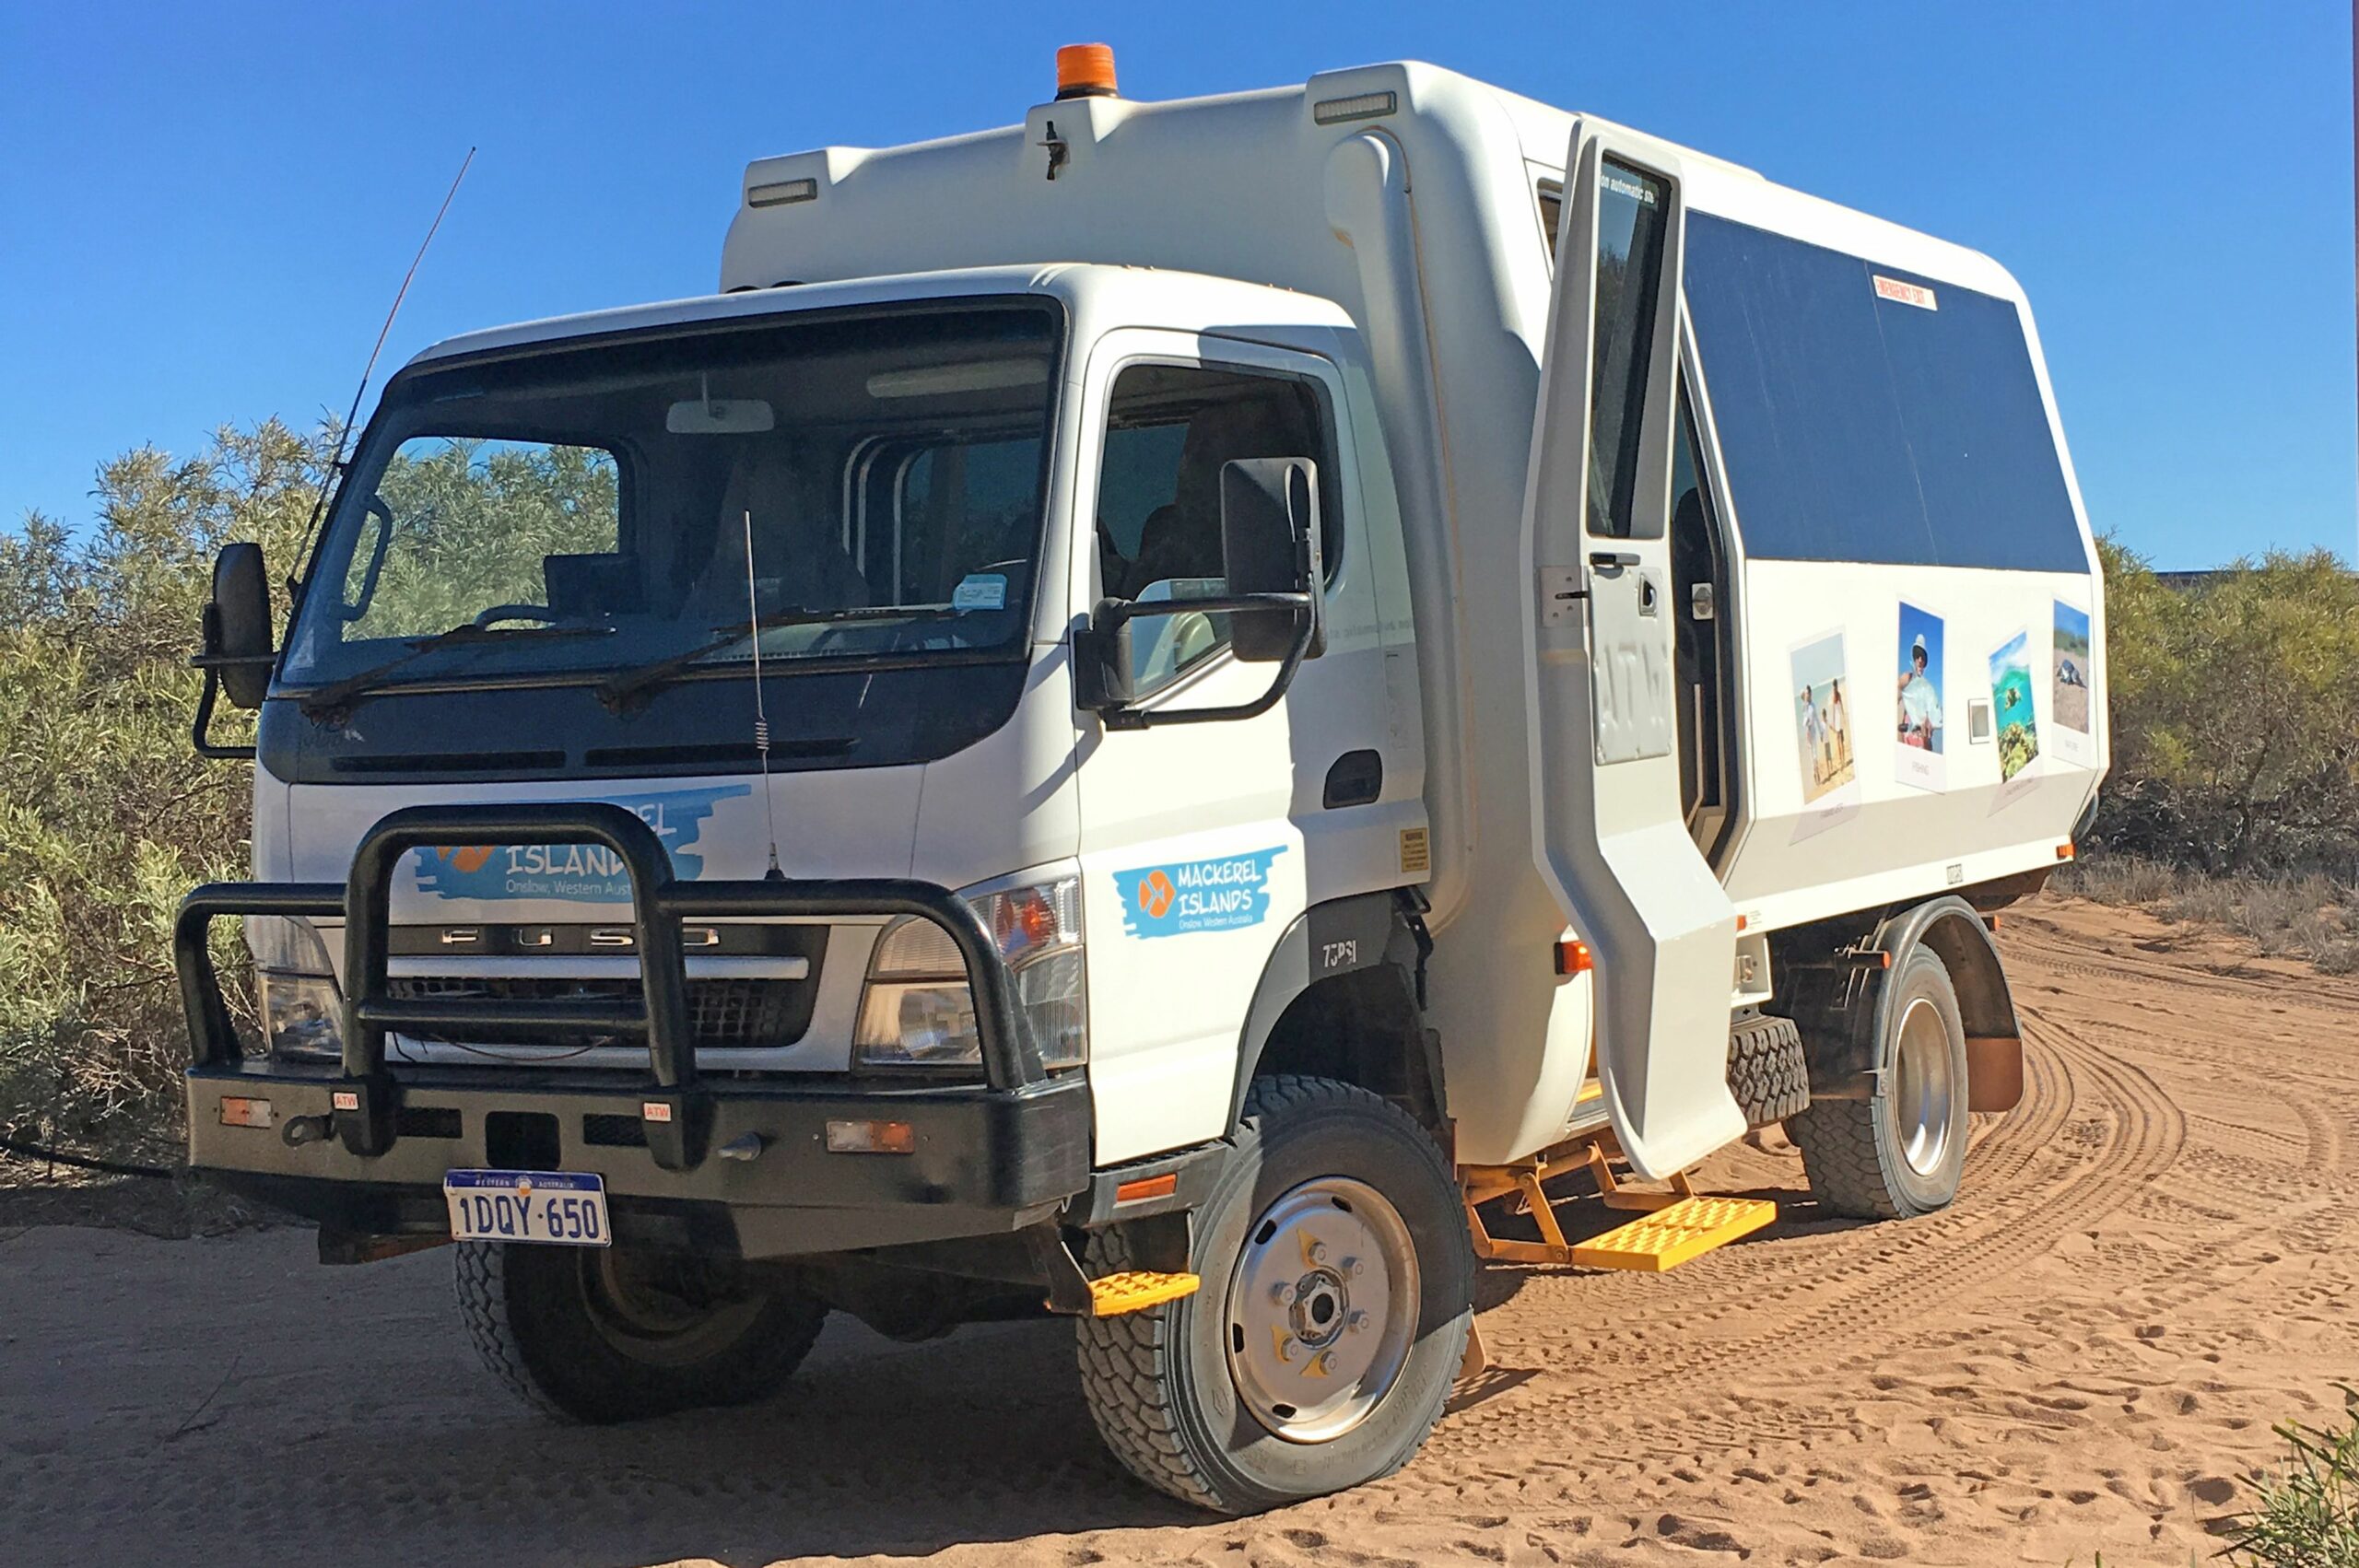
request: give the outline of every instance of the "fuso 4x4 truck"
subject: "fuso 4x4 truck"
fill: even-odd
[[[1783,1121],[1825,1210],[1893,1219],[1942,1209],[1959,1189],[1971,1114],[2015,1103],[2023,1048],[1989,920],[2065,860],[2107,764],[2103,611],[2094,551],[2025,296],[1995,262],[1649,137],[1414,63],[1327,73],[1299,87],[1156,104],[1119,97],[1104,50],[1066,51],[1058,95],[1007,128],[888,149],[830,148],[750,164],[713,295],[498,329],[436,345],[391,378],[346,465],[279,633],[255,546],[224,551],[206,618],[204,746],[217,692],[256,709],[252,882],[192,893],[176,940],[194,1049],[187,1110],[194,1165],[318,1224],[323,1260],[352,1263],[454,1239],[463,1316],[493,1370],[552,1412],[594,1422],[759,1398],[793,1372],[831,1309],[910,1339],[989,1316],[1072,1316],[1088,1404],[1112,1450],[1148,1483],[1215,1510],[1249,1511],[1383,1476],[1413,1456],[1467,1365],[1477,1260],[1661,1270],[1768,1223],[1772,1205],[1697,1193],[1690,1168],[1753,1127]],[[261,1024],[243,1036],[216,977],[209,926],[244,916]]]

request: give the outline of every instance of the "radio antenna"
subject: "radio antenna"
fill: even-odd
[[[747,576],[749,615],[748,625],[752,638],[756,715],[754,737],[761,771],[768,837],[768,868],[764,880],[784,881],[779,859],[769,767],[769,736],[766,715],[761,662],[761,633],[759,624],[754,547],[749,508],[743,512]]]
[[[410,287],[470,166],[477,149],[470,146],[400,286],[370,356],[345,420],[338,429],[335,449],[324,472],[295,558],[298,563],[303,560],[321,519],[333,485],[343,467],[344,452],[374,369]],[[287,584],[290,594],[300,594],[303,583],[290,573]]]

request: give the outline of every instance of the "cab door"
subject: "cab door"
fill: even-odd
[[[1527,702],[1532,737],[1533,855],[1571,930],[1590,945],[1596,973],[1595,1059],[1612,1124],[1633,1165],[1646,1176],[1666,1176],[1743,1133],[1745,1122],[1724,1081],[1737,919],[1730,901],[1684,826],[1676,740],[1670,517],[1684,180],[1676,148],[1586,117],[1574,126],[1523,521]]]

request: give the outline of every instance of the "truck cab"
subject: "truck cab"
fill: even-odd
[[[203,744],[217,693],[255,708],[254,882],[192,893],[176,938],[193,1036],[192,1164],[319,1223],[323,1259],[353,1262],[453,1240],[468,1326],[492,1368],[536,1404],[591,1420],[757,1398],[791,1374],[831,1309],[910,1338],[992,1315],[1074,1316],[1092,1415],[1131,1469],[1173,1495],[1234,1513],[1355,1484],[1406,1461],[1469,1363],[1476,1261],[1661,1268],[1769,1223],[1774,1205],[1700,1197],[1686,1173],[1748,1127],[1786,1119],[1825,1204],[1890,1217],[1939,1209],[1958,1190],[1968,1112],[2013,1104],[2022,1045],[1986,917],[2052,871],[2104,768],[2101,700],[2067,733],[2029,673],[2048,649],[2101,691],[2102,613],[2089,538],[2020,289],[1988,259],[1776,187],[1748,170],[1415,64],[1361,68],[1276,91],[1133,104],[1087,49],[1020,126],[895,149],[829,148],[748,165],[715,295],[499,329],[435,345],[391,379],[344,472],[279,634],[252,545],[225,551],[207,617]],[[245,917],[261,1025],[242,1038],[223,997],[209,930]],[[1646,1218],[1577,1243],[1543,1184],[1579,1167],[1595,1198]]]

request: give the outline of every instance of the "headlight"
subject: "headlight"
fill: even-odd
[[[886,927],[873,954],[856,1037],[856,1059],[863,1065],[975,1065],[980,1060],[980,1037],[964,961],[947,932],[931,920],[906,917]],[[968,897],[991,931],[1015,981],[1017,1021],[1050,1068],[1075,1067],[1086,1059],[1086,964],[1081,930],[1079,878],[1067,876],[1042,883],[972,895]]]
[[[247,920],[248,942],[254,954],[262,1014],[271,1052],[277,1056],[300,1059],[341,1060],[341,1023],[342,997],[334,978],[325,944],[311,921],[296,918],[255,917]]]

